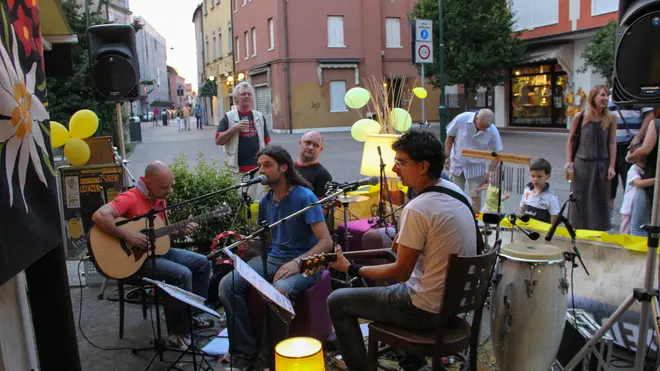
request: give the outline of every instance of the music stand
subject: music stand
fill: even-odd
[[[190,319],[190,328],[191,344],[186,351],[180,351],[181,355],[173,362],[167,370],[181,370],[175,366],[185,355],[192,354],[193,371],[202,370],[214,370],[205,357],[205,354],[196,346],[194,337],[193,320],[191,307],[201,310],[217,318],[221,317],[217,312],[209,308],[204,305],[204,298],[182,289],[165,283],[148,278],[141,278],[145,281],[156,286],[171,297],[188,305],[188,315]],[[198,369],[197,356],[201,356],[201,360]],[[203,368],[205,363],[207,367]]]

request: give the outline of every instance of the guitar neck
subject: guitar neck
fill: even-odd
[[[215,212],[208,212],[210,213],[203,214],[195,217],[171,224],[161,228],[155,230],[155,237],[158,238],[170,234],[179,230],[185,227],[189,223],[193,222],[197,223],[206,221],[214,218],[216,214]]]

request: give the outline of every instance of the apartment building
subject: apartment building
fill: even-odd
[[[156,106],[160,110],[171,107],[172,102],[169,97],[168,79],[166,62],[167,56],[167,44],[165,38],[159,34],[155,28],[149,24],[145,18],[137,16],[132,19],[138,20],[143,26],[136,34],[136,45],[138,56],[140,72],[140,100],[133,103],[133,110],[135,114],[145,114],[153,111]]]
[[[364,86],[364,80],[374,77],[386,85],[400,86],[406,80],[402,96],[391,96],[390,100],[407,109],[412,83],[419,80],[418,71],[412,63],[411,28],[408,22],[408,15],[414,4],[415,0],[336,0],[332,1],[310,0],[271,1],[265,0],[231,0],[234,30],[233,41],[235,74],[242,73],[255,88],[255,108],[265,115],[269,126],[278,131],[303,131],[310,128],[329,130],[344,130],[361,118],[360,113],[348,109],[344,102],[345,91],[357,86]],[[438,120],[437,104],[440,90],[429,89],[426,112],[428,120]],[[410,110],[414,121],[421,120],[420,100],[414,99]]]
[[[510,82],[494,89],[496,124],[500,126],[508,126],[522,128],[548,128],[565,129],[569,127],[570,118],[565,115],[566,107],[563,101],[569,90],[575,95],[581,89],[587,94],[592,86],[605,83],[601,76],[589,69],[584,73],[577,72],[584,64],[582,54],[588,41],[595,35],[599,28],[618,17],[618,0],[512,0],[512,7],[517,16],[516,29],[528,43],[528,53],[524,64],[510,67]]]

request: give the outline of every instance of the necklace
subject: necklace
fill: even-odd
[[[288,187],[286,192],[282,197],[281,199],[277,200],[274,193],[273,196],[273,200],[276,207],[279,206],[279,205],[283,199],[287,197],[290,192],[291,188],[292,187]]]

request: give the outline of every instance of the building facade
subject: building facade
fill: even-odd
[[[517,16],[516,31],[522,31],[522,37],[528,42],[528,52],[525,63],[510,69],[510,79],[508,83],[494,89],[496,121],[497,126],[508,126],[520,128],[536,128],[569,129],[571,116],[567,116],[567,104],[563,102],[570,91],[575,98],[574,104],[578,106],[587,104],[582,101],[580,92],[587,94],[592,86],[605,83],[604,79],[590,68],[583,73],[578,71],[584,64],[582,54],[588,41],[595,35],[599,28],[613,20],[617,21],[618,0],[512,0],[512,7]]]
[[[138,55],[140,71],[140,97],[139,101],[133,102],[133,110],[136,115],[145,114],[153,111],[157,106],[160,110],[171,107],[172,103],[169,96],[167,68],[166,62],[167,56],[167,46],[165,38],[158,33],[143,17],[134,17],[134,19],[141,23],[144,27],[136,33],[136,44]]]
[[[261,111],[275,130],[296,131],[312,128],[327,130],[345,130],[369,111],[366,107],[360,113],[348,109],[344,102],[345,91],[357,86],[364,86],[374,81],[398,93],[390,95],[391,105],[408,108],[413,83],[419,84],[419,76],[411,56],[411,30],[407,16],[414,6],[415,0],[367,0],[363,1],[339,0],[329,2],[318,0],[290,0],[286,3],[261,0],[231,0],[234,23],[234,60],[236,73],[243,73],[255,88],[255,109]],[[428,120],[438,120],[437,104],[440,92],[426,85],[428,91],[426,115]],[[414,121],[421,121],[421,101],[413,98],[410,111]]]
[[[205,91],[215,93],[215,95],[205,94],[204,98],[207,102],[208,111],[206,117],[209,122],[217,125],[223,113],[229,111],[233,103],[232,95],[234,82],[238,80],[234,75],[233,62],[233,45],[231,41],[233,38],[231,0],[203,0],[202,6],[203,16],[203,28],[204,74],[206,87]]]
[[[195,100],[195,105],[200,105],[202,111],[203,123],[208,124],[211,122],[207,116],[207,102],[206,95],[212,96],[216,95],[216,91],[215,86],[206,86],[204,85],[207,81],[205,70],[204,29],[203,3],[200,3],[194,11],[192,20],[195,28],[196,61],[197,69],[197,81],[198,91]]]
[[[179,108],[185,103],[184,96],[178,95],[177,89],[184,89],[185,85],[185,78],[179,76],[177,70],[170,66],[167,66],[167,71],[169,91],[169,99],[172,104],[175,110]]]

